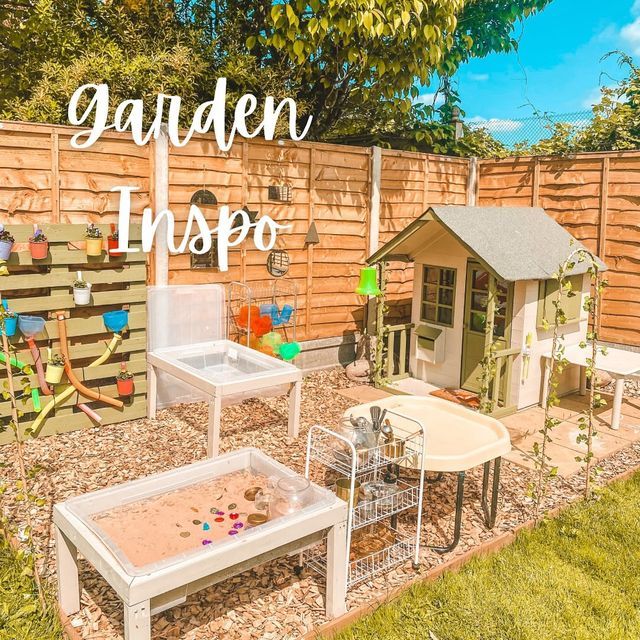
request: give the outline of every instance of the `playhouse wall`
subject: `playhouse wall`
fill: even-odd
[[[417,326],[422,323],[443,330],[445,343],[445,356],[442,362],[432,363],[420,358],[415,332],[411,332],[410,357],[410,368],[414,377],[434,385],[444,387],[456,387],[460,385],[465,296],[465,286],[467,262],[471,255],[455,238],[441,228],[417,256],[415,262],[411,321]],[[420,317],[423,265],[456,269],[456,281],[454,307],[453,328],[445,327],[422,321]]]
[[[537,327],[538,296],[539,280],[515,282],[511,339],[511,347],[524,349],[527,334],[531,333],[533,337],[528,375],[526,379],[523,379],[524,358],[521,354],[514,361],[511,392],[519,409],[540,404],[545,361],[542,355],[552,350],[553,329],[544,330]],[[576,344],[585,339],[587,327],[586,311],[582,311],[582,316],[579,321],[570,323],[561,328],[561,333],[564,337],[564,345]],[[570,364],[561,375],[557,391],[560,396],[579,390],[579,368]],[[582,294],[583,300],[588,295],[589,279],[585,275]]]

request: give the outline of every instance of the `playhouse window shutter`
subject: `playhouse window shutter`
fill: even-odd
[[[557,299],[558,283],[556,280],[547,280],[539,282],[539,294],[537,318],[537,324],[538,328],[543,328],[546,322],[549,326],[553,326],[555,319],[555,308],[554,303]],[[582,291],[582,285],[583,275],[576,275],[568,277],[572,290],[577,294],[569,298],[563,291],[560,304],[566,315],[567,323],[579,321],[581,315]]]
[[[420,316],[422,321],[449,327],[453,326],[455,290],[456,273],[455,269],[428,266],[424,266],[423,271],[421,306]]]

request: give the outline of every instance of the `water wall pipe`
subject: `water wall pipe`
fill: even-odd
[[[37,376],[39,384],[42,394],[48,396],[53,394],[52,389],[46,381],[40,352],[33,337],[27,337],[27,342],[35,364]]]
[[[33,422],[32,427],[34,434],[37,436],[44,420],[54,407],[60,404],[73,395],[76,390],[72,385],[70,385],[59,394],[54,396],[51,401],[47,404]],[[115,350],[122,339],[122,335],[115,334],[102,355],[88,365],[89,368],[98,366],[104,363],[111,355]]]
[[[84,412],[89,418],[98,423],[102,423],[102,417],[84,403],[78,403],[76,406]]]
[[[122,408],[125,404],[121,401],[92,390],[83,385],[77,378],[72,370],[68,348],[65,317],[63,310],[56,313],[58,325],[59,338],[61,351],[65,358],[65,371],[72,386],[76,388],[82,395],[91,399],[103,402],[117,408]]]
[[[10,365],[21,370],[28,366],[27,364],[19,360],[15,357],[10,357]],[[4,353],[0,351],[0,363],[6,363],[6,358]]]

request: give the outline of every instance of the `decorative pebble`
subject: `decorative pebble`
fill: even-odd
[[[235,535],[239,532],[235,529],[231,529],[233,530],[229,530],[228,535]]]
[[[186,538],[190,536],[190,533],[187,531],[182,531],[181,533],[180,531],[180,536],[184,538]]]
[[[195,526],[196,524],[196,526],[201,524],[201,521],[197,519],[195,519],[192,521]]]
[[[213,521],[220,523],[220,522],[224,522],[224,518],[222,517],[218,517]]]
[[[252,502],[255,501],[256,494],[260,491],[262,490],[262,488],[257,486],[249,488],[245,491],[244,496],[245,500]]]
[[[212,541],[207,539],[203,539],[205,540],[202,540],[202,546],[207,545],[212,543]]]
[[[244,524],[241,522],[237,522],[233,524],[234,529],[239,529],[243,528]]]
[[[239,515],[238,513],[230,513],[229,516],[230,519],[234,520],[238,519]]]
[[[230,511],[236,508],[237,506],[237,504],[235,503],[230,503],[228,506],[228,510],[230,510]]]
[[[204,531],[206,531],[210,530],[210,526],[209,523],[205,522],[202,527]]]

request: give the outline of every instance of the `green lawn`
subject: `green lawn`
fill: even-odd
[[[339,640],[394,639],[456,640],[631,640],[640,638],[640,474],[636,474],[632,479],[612,485],[595,504],[588,506],[583,503],[571,507],[558,518],[519,536],[514,544],[494,555],[471,561],[457,574],[449,574],[434,582],[418,584],[402,596],[356,623],[339,636]]]
[[[0,532],[0,640],[61,640],[63,636],[59,621],[53,608],[55,604],[53,600],[47,615],[43,615],[38,601],[36,587],[30,573],[32,565],[30,559],[21,552],[17,553],[9,545]]]

